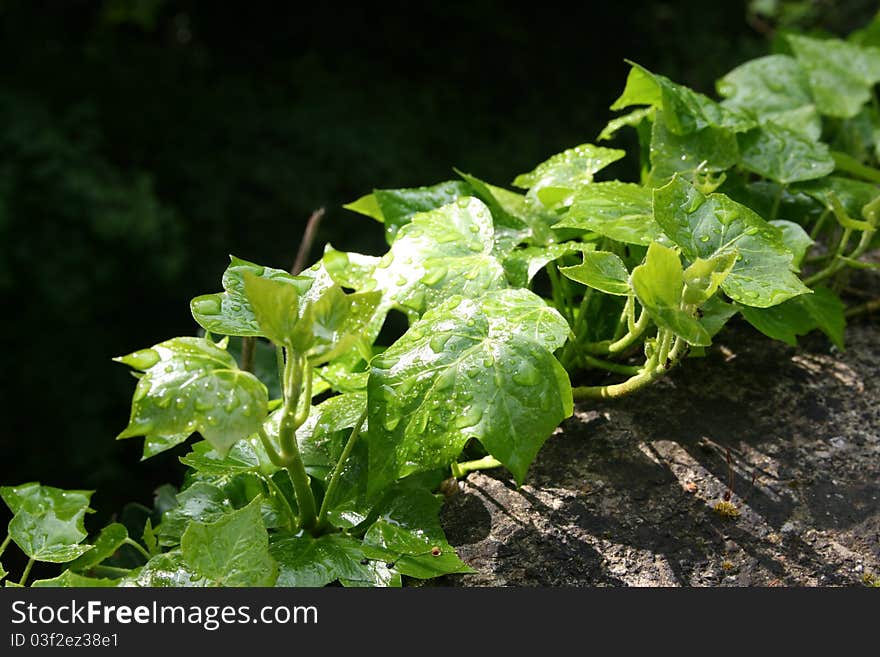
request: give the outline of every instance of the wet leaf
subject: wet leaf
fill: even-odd
[[[611,181],[591,184],[579,190],[575,196],[572,206],[555,227],[560,228],[576,228],[595,232],[620,242],[631,244],[649,245],[652,241],[662,241],[663,237],[662,229],[653,218],[651,189],[637,184]]]
[[[128,531],[124,525],[117,523],[113,523],[103,528],[94,542],[92,549],[85,553],[74,561],[68,566],[69,570],[76,572],[84,572],[97,565],[115,554],[118,549],[123,545],[128,537]]]
[[[203,587],[211,585],[211,580],[196,572],[186,564],[180,550],[176,549],[156,555],[141,568],[118,580],[118,587],[152,587],[156,588],[175,587]]]
[[[267,392],[265,386],[251,374],[239,369],[234,359],[220,346],[202,338],[182,337],[166,341],[150,349],[114,359],[144,372],[134,393],[129,424],[117,437],[126,438],[141,435],[154,442],[170,436],[172,441],[184,433],[189,435],[197,431],[219,452],[224,453],[236,442],[256,432],[267,412]]]
[[[364,537],[364,552],[366,556],[392,563],[396,571],[408,576],[425,579],[453,573],[475,572],[461,561],[447,541],[439,521],[439,514],[443,499],[424,489],[413,489],[396,496],[367,531]]]
[[[181,539],[181,553],[185,565],[215,586],[273,586],[278,576],[278,565],[269,553],[268,534],[263,524],[260,509],[260,498],[241,509],[228,514],[213,522],[191,522]]]
[[[737,252],[726,252],[714,256],[708,259],[698,258],[684,270],[684,278],[685,286],[683,299],[686,304],[701,305],[713,296],[734,267],[737,256]]]
[[[609,121],[597,137],[598,141],[608,140],[614,137],[621,128],[629,126],[637,126],[646,120],[653,120],[653,116],[655,111],[655,107],[649,107],[634,110],[626,114],[613,119]]]
[[[819,140],[821,132],[821,120],[814,104],[807,75],[795,58],[787,55],[776,54],[751,60],[735,68],[717,82],[717,92],[726,99],[722,104],[754,116],[761,123],[769,121],[799,133],[811,141]]]
[[[731,108],[725,107],[704,95],[673,82],[664,76],[652,73],[640,65],[630,62],[631,68],[623,94],[610,108],[615,110],[622,109],[632,105],[650,105],[663,110],[663,120],[668,130],[677,135],[685,135],[709,127],[722,128],[737,132],[748,130],[756,125],[756,120]]]
[[[807,195],[819,202],[825,208],[831,210],[834,204],[833,198],[839,202],[849,216],[859,218],[863,216],[863,207],[880,196],[880,189],[877,185],[838,176],[828,176],[819,180],[811,181],[798,184],[794,189]]]
[[[263,266],[230,256],[231,262],[221,278],[224,292],[196,297],[191,302],[191,309],[194,319],[209,333],[234,336],[264,336],[245,292],[245,275],[248,274],[266,281],[273,281],[279,285],[286,285],[295,291],[296,296],[304,295],[311,287],[315,276],[293,276],[286,271]]]
[[[798,224],[785,220],[774,220],[769,223],[781,231],[783,243],[793,255],[793,266],[799,268],[807,251],[814,242],[807,232]]]
[[[502,264],[494,254],[494,230],[491,213],[484,203],[475,198],[467,197],[433,211],[416,215],[399,232],[389,252],[380,259],[335,251],[324,256],[324,265],[339,284],[362,292],[379,291],[383,297],[364,332],[371,342],[375,339],[389,310],[395,308],[417,315],[451,295],[474,297],[488,291],[506,287],[507,283]]]
[[[825,177],[834,170],[835,164],[826,145],[809,139],[789,129],[773,123],[768,123],[738,136],[741,159],[740,164],[746,169],[774,181],[784,184]]]
[[[369,408],[370,490],[373,494],[407,474],[446,466],[454,460],[469,439],[476,438],[522,482],[531,461],[554,427],[573,410],[568,376],[550,352],[562,345],[569,329],[565,320],[527,290],[493,292],[477,300],[452,297],[426,313],[403,337],[373,361],[368,390]]]
[[[32,588],[106,588],[118,586],[119,580],[104,578],[95,578],[80,575],[70,570],[67,570],[60,575],[54,578],[48,579],[36,580],[31,585]]]
[[[691,345],[704,346],[711,344],[711,339],[706,331],[693,315],[682,308],[682,296],[684,289],[684,274],[678,253],[673,249],[654,243],[649,247],[644,263],[634,269],[631,276],[632,287],[639,301],[655,323],[681,337]]]
[[[735,251],[739,256],[732,270],[721,285],[727,295],[741,304],[758,307],[768,307],[809,291],[793,272],[794,256],[784,244],[781,231],[764,220],[747,207],[733,201],[723,194],[704,195],[684,180],[676,178],[667,185],[654,191],[654,204],[655,218],[688,259],[708,258]]]
[[[626,296],[630,294],[629,273],[624,263],[616,254],[602,251],[584,252],[582,264],[574,266],[560,268],[560,273],[573,280],[608,294]]]
[[[87,536],[84,526],[84,515],[91,510],[88,505],[93,491],[65,490],[32,482],[16,486],[0,488],[0,496],[14,514],[8,528],[10,537],[26,555],[37,560],[58,563],[70,562],[91,549],[91,545],[81,543]]]
[[[595,174],[609,165],[625,156],[625,151],[595,146],[591,144],[583,144],[557,154],[537,166],[533,171],[517,176],[513,183],[516,187],[527,189],[540,200],[543,205],[552,207],[569,205],[574,192],[592,181]]]
[[[233,511],[234,508],[226,493],[220,488],[206,482],[197,481],[177,495],[177,506],[163,514],[162,521],[157,530],[158,537],[161,545],[170,546],[179,544],[181,537],[189,524],[194,521],[212,522]]]
[[[469,185],[461,181],[446,181],[433,186],[396,189],[376,189],[372,194],[365,196],[350,204],[344,206],[345,208],[373,218],[385,224],[385,233],[388,244],[393,243],[400,228],[408,223],[414,215],[439,208],[463,196],[467,196],[473,193]]]
[[[279,574],[276,586],[297,587],[321,587],[339,580],[347,586],[401,586],[400,574],[395,570],[388,568],[383,560],[369,559],[365,556],[362,543],[359,539],[342,534],[330,534],[315,538],[310,536],[284,537],[272,542],[271,554],[279,564]]]
[[[709,126],[681,135],[675,133],[668,129],[661,110],[653,125],[650,148],[651,174],[651,182],[653,186],[658,186],[666,182],[676,173],[692,173],[698,170],[709,173],[717,173],[733,167],[739,160],[740,156],[736,133],[728,129]]]
[[[508,280],[513,287],[527,287],[535,275],[549,263],[566,256],[593,250],[595,245],[575,242],[564,242],[559,244],[550,244],[546,246],[532,246],[515,250],[505,259],[503,263]]]

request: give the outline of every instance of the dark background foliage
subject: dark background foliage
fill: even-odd
[[[708,2],[704,0],[597,2],[515,6],[504,2],[380,3],[349,8],[332,3],[223,3],[206,0],[0,0],[0,286],[3,348],[0,482],[11,485],[35,479],[56,486],[98,489],[94,504],[105,518],[131,499],[151,505],[152,492],[161,482],[180,482],[179,449],[139,465],[140,440],[113,441],[126,422],[134,380],[111,357],[197,330],[187,308],[191,296],[216,290],[229,253],[281,268],[291,265],[308,214],[321,205],[328,209],[311,260],[327,241],[340,248],[375,253],[383,248],[381,227],[340,207],[374,187],[416,186],[451,178],[453,165],[502,185],[556,151],[594,139],[608,117],[608,106],[624,86],[627,57],[710,94],[715,79],[738,63],[764,52],[779,23],[843,33],[865,22],[876,9],[875,2],[751,2]]]

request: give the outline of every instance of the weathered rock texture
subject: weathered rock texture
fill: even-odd
[[[864,321],[847,329],[848,351],[838,354],[821,336],[810,336],[796,349],[768,340],[743,326],[726,334],[704,359],[690,359],[654,386],[622,400],[583,404],[546,444],[520,490],[502,470],[471,474],[448,499],[442,517],[450,541],[477,574],[445,578],[437,584],[464,586],[736,586],[861,585],[880,575],[880,355],[877,324]],[[727,517],[714,510],[727,490],[730,478],[736,517]]]

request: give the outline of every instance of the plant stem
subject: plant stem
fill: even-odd
[[[804,284],[810,287],[823,280],[835,274],[847,266],[846,260],[841,259],[842,254],[851,233],[851,230],[847,228],[843,232],[841,240],[838,244],[834,258],[826,267],[804,280]],[[875,231],[871,230],[863,231],[858,244],[846,258],[856,261],[867,249]]]
[[[101,565],[96,565],[91,569],[93,573],[98,574],[102,573],[109,576],[114,577],[126,576],[131,572],[127,569]]]
[[[845,315],[846,318],[850,318],[879,311],[880,311],[880,299],[874,299],[846,310]]]
[[[775,196],[771,210],[770,217],[768,221],[772,221],[777,218],[782,199],[786,189],[786,185],[781,185],[778,192]]]
[[[606,370],[610,372],[628,375],[633,375],[641,371],[641,367],[636,365],[625,365],[606,360],[593,356],[581,351],[579,356],[583,363],[587,366]]]
[[[826,208],[819,217],[813,227],[810,233],[810,237],[815,241],[819,234],[827,218],[830,214],[830,209]]]
[[[591,353],[596,354],[614,354],[623,352],[634,344],[641,336],[649,325],[649,318],[647,313],[643,309],[632,330],[618,340],[613,342],[607,341],[593,343],[585,345],[585,349]]]
[[[634,325],[634,320],[630,317],[633,313],[632,308],[634,301],[633,296],[629,295],[622,310],[614,335],[613,340],[616,341],[620,339],[624,334],[632,329]]]
[[[676,337],[672,348],[668,351],[668,367],[666,361],[659,361],[659,352],[646,361],[640,372],[622,383],[603,386],[586,386],[576,387],[572,390],[575,401],[582,401],[588,399],[616,398],[633,392],[651,383],[676,364],[683,354],[686,344],[682,338]]]
[[[343,470],[345,463],[349,457],[357,441],[367,416],[367,410],[366,407],[354,426],[347,442],[334,468],[324,496],[317,520],[317,526],[320,528],[326,524],[326,515],[329,510],[329,504]]]
[[[458,478],[466,476],[469,472],[486,469],[501,467],[502,463],[490,455],[480,459],[458,463],[454,462],[451,466],[451,470],[453,477]]]
[[[123,542],[125,544],[130,546],[134,548],[144,556],[148,561],[152,557],[149,553],[145,548],[135,541],[128,536]]]
[[[580,332],[583,325],[586,314],[586,310],[593,292],[593,288],[587,288],[584,293],[578,308],[577,313],[574,317],[574,322],[569,321],[570,326],[572,326],[571,332],[571,336],[563,349],[560,360],[568,370],[572,357],[572,353],[581,337]]]
[[[287,497],[274,481],[271,476],[264,477],[264,479],[273,494],[280,498],[283,503],[285,512],[288,518],[288,527],[289,531],[294,532],[296,529],[298,524],[296,515],[293,510]]]
[[[241,369],[253,373],[256,349],[256,337],[242,337],[241,365]]]
[[[293,265],[290,271],[294,275],[298,275],[304,268],[319,224],[326,210],[322,207],[312,212],[309,218]]]
[[[279,380],[282,387],[282,396],[283,394],[284,377],[285,365],[285,360],[284,349],[280,346],[276,346],[276,363]]]
[[[11,535],[7,535],[6,537],[0,545],[0,557],[4,553],[11,541]]]
[[[27,579],[29,576],[32,568],[35,562],[35,558],[31,557],[28,561],[22,576],[19,582],[19,586],[25,586]]]
[[[574,321],[572,315],[572,310],[564,301],[561,285],[560,277],[554,262],[549,262],[546,269],[551,282],[551,291],[554,304],[557,310],[568,320],[570,324]]]
[[[296,429],[304,422],[310,407],[310,400],[305,400],[303,412],[298,412],[303,374],[302,370],[311,367],[302,359],[289,352],[285,368],[285,397],[279,425],[279,434],[280,458],[289,473],[293,484],[300,516],[300,525],[307,530],[314,529],[317,517],[315,500],[310,485],[310,481],[299,450],[296,438]],[[308,371],[306,389],[310,394],[310,385],[311,375]]]

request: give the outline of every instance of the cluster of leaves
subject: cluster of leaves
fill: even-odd
[[[113,524],[88,545],[82,524],[90,494],[29,484],[1,491],[14,514],[9,536],[31,559],[71,563],[62,577],[39,584],[64,585],[399,585],[403,576],[422,578],[467,571],[442,534],[435,491],[443,477],[490,465],[504,465],[521,484],[538,450],[577,400],[623,395],[655,380],[680,361],[705,349],[736,314],[770,337],[794,344],[797,336],[818,328],[842,349],[845,306],[838,295],[852,267],[872,267],[860,259],[875,243],[878,201],[880,120],[872,89],[880,79],[880,52],[862,32],[849,42],[789,36],[790,54],[775,54],[740,65],[718,82],[719,102],[633,63],[623,93],[611,109],[634,109],[610,122],[599,138],[608,139],[625,126],[636,128],[641,147],[641,181],[594,181],[600,170],[625,156],[625,151],[585,144],[558,154],[513,181],[514,192],[458,171],[459,179],[416,189],[376,190],[347,207],[383,223],[390,250],[381,257],[338,251],[328,245],[321,260],[299,275],[234,258],[222,278],[223,292],[195,297],[190,307],[205,336],[176,338],[120,358],[138,377],[129,424],[118,437],[144,436],[145,459],[198,435],[202,438],[182,460],[191,470],[157,527],[147,522],[140,543]],[[388,347],[376,343],[391,310],[403,311],[410,318],[407,331]],[[594,368],[625,378],[617,383],[571,388],[570,375]],[[142,553],[143,563],[122,569],[103,563],[125,544]],[[254,371],[242,369],[233,354],[244,340],[257,341]],[[484,458],[460,462],[463,452]]]

